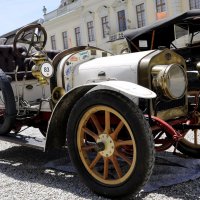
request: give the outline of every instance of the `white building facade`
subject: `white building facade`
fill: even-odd
[[[60,6],[55,10],[46,14],[46,9],[44,9],[44,26],[48,34],[48,39],[46,49],[48,50],[53,49],[58,50],[62,50],[81,45],[86,45],[95,46],[117,54],[121,53],[128,47],[123,37],[124,33],[134,29],[148,25],[158,20],[165,18],[174,16],[191,9],[200,8],[200,0],[61,0]]]

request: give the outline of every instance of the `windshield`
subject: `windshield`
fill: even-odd
[[[175,39],[172,43],[171,46],[171,48],[180,48],[196,46],[196,45],[200,45],[200,31],[193,32],[191,27],[190,29],[189,26],[187,24],[183,24],[177,25],[178,24],[174,25],[174,29]]]
[[[200,31],[196,32],[190,34],[191,39],[191,43],[192,45],[196,45],[200,44]]]
[[[174,25],[174,29],[175,39],[172,43],[171,48],[182,48],[187,46],[189,42],[189,27],[187,25],[183,26],[178,25]]]

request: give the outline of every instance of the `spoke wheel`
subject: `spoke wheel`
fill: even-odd
[[[71,159],[77,169],[79,174],[88,187],[98,194],[112,198],[125,196],[138,191],[148,180],[152,172],[154,161],[154,148],[153,137],[148,124],[142,113],[134,103],[125,97],[115,92],[99,90],[87,94],[78,101],[73,108],[70,114],[67,127],[67,139],[68,147]]]
[[[118,184],[127,180],[134,169],[136,161],[136,156],[137,156],[135,140],[132,132],[129,126],[124,118],[117,112],[113,109],[109,107],[105,106],[94,106],[87,111],[83,116],[79,124],[78,130],[77,141],[78,146],[79,154],[84,165],[89,173],[99,181],[105,184],[109,184],[114,185]]]
[[[187,155],[192,157],[199,158],[200,158],[200,131],[199,129],[195,129],[193,130],[189,130],[185,133],[184,133],[185,135],[183,139],[178,143],[177,148],[178,150]]]

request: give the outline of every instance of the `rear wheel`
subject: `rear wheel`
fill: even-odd
[[[153,138],[148,125],[141,112],[134,103],[125,97],[117,93],[109,91],[104,91],[100,90],[89,93],[76,103],[70,115],[67,128],[67,136],[68,146],[71,158],[81,177],[88,187],[98,194],[109,197],[121,197],[138,191],[148,180],[152,172],[154,161],[154,151]]]
[[[10,83],[5,73],[0,69],[0,135],[4,134],[8,134],[14,126],[14,124],[16,117],[16,107],[15,100],[12,88]]]

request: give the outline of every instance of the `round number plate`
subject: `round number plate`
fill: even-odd
[[[46,78],[48,78],[52,77],[54,70],[53,71],[53,66],[49,63],[43,63],[41,67],[41,71],[42,75]]]

